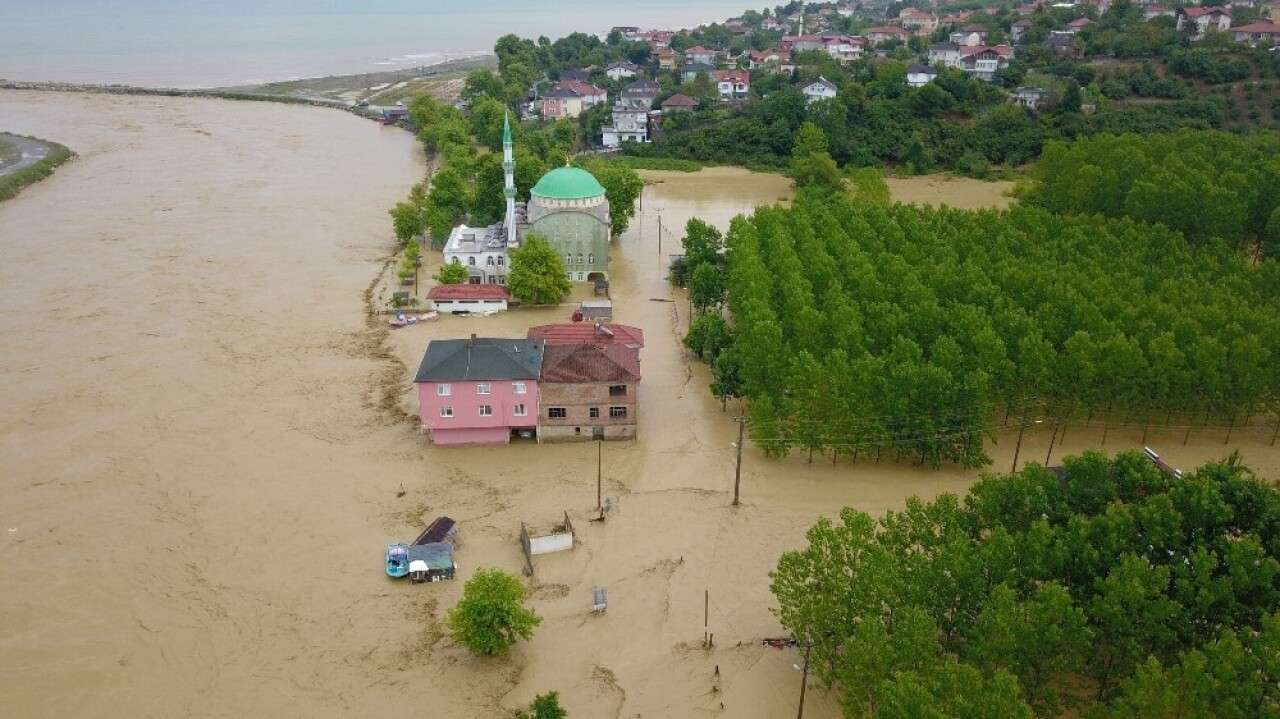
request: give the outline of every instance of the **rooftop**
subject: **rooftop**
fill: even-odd
[[[537,379],[543,359],[544,343],[526,339],[478,338],[473,335],[471,339],[434,340],[429,343],[415,377],[415,382],[507,380]]]
[[[605,190],[594,176],[582,169],[573,167],[558,167],[546,173],[531,190],[531,195],[554,200],[566,200],[596,198],[605,195]]]
[[[538,326],[530,328],[527,335],[528,339],[542,341],[548,345],[556,345],[590,343],[599,344],[619,344],[641,349],[644,345],[643,331],[639,328],[620,324],[565,323]]]
[[[602,382],[606,381],[627,382],[636,382],[640,380],[639,349],[620,345],[577,344],[573,345],[547,345],[540,378],[545,382]]]
[[[506,287],[501,285],[483,284],[442,284],[431,288],[427,295],[429,300],[487,299],[509,299],[510,295]]]

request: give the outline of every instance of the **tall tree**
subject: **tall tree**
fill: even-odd
[[[513,296],[525,304],[542,305],[559,303],[573,288],[567,277],[563,261],[560,256],[543,237],[532,234],[525,237],[522,246],[510,253],[510,270],[508,278],[508,286]]]
[[[496,569],[480,569],[464,586],[462,599],[448,615],[446,621],[451,637],[457,642],[477,654],[492,655],[503,653],[521,639],[530,640],[534,630],[541,622],[541,617],[523,605],[525,590],[518,577]]]

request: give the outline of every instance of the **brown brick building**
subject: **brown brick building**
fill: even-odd
[[[621,325],[584,325],[554,325],[532,328],[529,333],[530,339],[542,339],[545,343],[539,383],[539,413],[537,433],[539,442],[634,438],[638,424],[638,394],[641,377],[639,351],[643,344],[643,335],[638,329]]]

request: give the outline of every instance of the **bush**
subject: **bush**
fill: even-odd
[[[991,165],[988,159],[982,153],[975,151],[968,151],[961,156],[956,164],[957,171],[966,176],[981,179],[987,179],[990,175]]]

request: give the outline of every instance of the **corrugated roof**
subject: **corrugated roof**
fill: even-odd
[[[476,338],[466,339],[433,340],[429,343],[416,375],[415,382],[504,380],[511,379],[537,379],[542,366],[544,343],[537,341],[518,338]]]
[[[528,330],[527,339],[544,341],[548,346],[558,345],[590,343],[597,344],[619,344],[633,346],[638,349],[644,346],[643,332],[640,328],[618,324],[604,323],[598,326],[602,331],[593,323],[575,323],[553,324],[533,327]]]
[[[606,345],[579,344],[575,345],[546,345],[540,380],[546,382],[567,383],[612,381],[621,382],[638,382],[640,378],[639,349],[619,345]]]
[[[504,286],[491,284],[444,284],[433,287],[428,291],[427,298],[433,300],[486,299],[510,299],[510,293]]]

